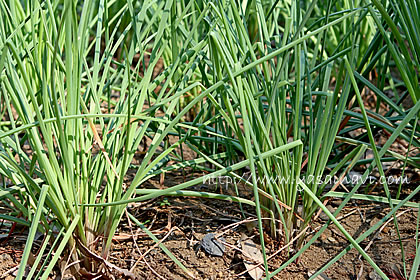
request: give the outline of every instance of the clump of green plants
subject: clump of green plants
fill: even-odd
[[[23,3],[13,1],[9,4],[2,1],[0,13],[2,19],[0,41],[1,57],[0,62],[2,111],[0,161],[0,172],[3,179],[0,198],[11,211],[0,218],[30,227],[29,233],[17,279],[22,279],[36,233],[43,233],[43,244],[28,275],[46,279],[60,256],[68,260],[75,276],[81,278],[106,272],[109,267],[103,267],[109,256],[113,237],[124,214],[128,200],[132,198],[136,189],[149,177],[151,172],[166,162],[167,157],[180,143],[165,146],[167,134],[178,124],[171,119],[181,97],[188,89],[191,65],[200,49],[200,44],[194,45],[190,36],[179,45],[183,48],[174,55],[165,71],[155,74],[156,65],[162,62],[164,56],[171,55],[170,36],[175,36],[165,27],[181,28],[182,21],[172,18],[166,9],[176,4],[171,1],[152,2],[148,1],[134,7],[128,1],[116,14],[109,14],[115,2],[89,1],[81,3],[66,0],[62,6],[58,1],[28,1]],[[126,182],[126,174],[141,142],[147,138],[151,140],[132,181]],[[132,21],[120,29],[121,15],[130,17]],[[42,259],[47,249],[55,254]],[[121,62],[115,59],[117,51],[121,52]],[[196,26],[186,26],[183,30],[193,30]],[[101,203],[116,204],[107,206],[94,206]],[[173,99],[161,103],[168,95]],[[178,120],[184,113],[178,112]],[[45,269],[37,270],[38,264]],[[132,40],[126,41],[128,33]]]
[[[207,101],[194,121],[201,127],[212,127],[219,135],[210,134],[206,131],[186,139],[193,146],[200,143],[195,150],[204,156],[205,151],[226,151],[229,159],[242,157],[250,159],[251,179],[246,181],[236,172],[228,173],[233,177],[244,181],[253,191],[266,270],[267,257],[264,251],[264,231],[269,230],[273,236],[281,239],[297,252],[290,260],[295,260],[327,227],[322,228],[316,238],[305,244],[306,232],[310,224],[319,211],[327,212],[330,221],[340,229],[349,241],[382,277],[387,277],[370,257],[340,224],[335,217],[361,185],[357,185],[333,215],[325,207],[329,197],[338,195],[334,178],[343,178],[360,160],[367,148],[372,149],[375,156],[372,164],[362,177],[367,177],[376,165],[380,174],[384,176],[381,160],[387,149],[377,150],[371,126],[384,124],[373,121],[381,118],[376,114],[366,110],[355,77],[360,77],[355,68],[363,68],[364,59],[360,59],[361,51],[371,50],[357,31],[366,29],[366,24],[371,21],[365,8],[356,8],[331,14],[319,20],[310,22],[310,16],[315,4],[303,6],[294,1],[290,8],[290,17],[284,18],[278,13],[272,14],[269,21],[261,3],[255,3],[253,18],[258,24],[258,39],[250,38],[248,23],[250,19],[245,11],[237,8],[232,0],[212,5],[211,16],[213,27],[208,38],[210,62],[206,66],[210,72],[203,82],[210,91],[207,96]],[[392,136],[385,146],[391,145],[398,134],[408,140],[415,134],[416,127],[403,131],[406,125],[410,126],[417,109],[413,108],[409,116],[404,114],[403,122],[397,127],[387,127]],[[367,128],[364,141],[355,141],[337,135],[357,129],[362,126]],[[291,149],[264,159],[260,155],[298,140],[300,144]],[[358,125],[345,129],[350,116],[356,116]],[[413,161],[388,151],[388,154],[417,166]],[[387,198],[393,208],[389,188],[385,182],[384,187]],[[350,144],[343,153],[337,139]],[[336,44],[327,43],[327,38],[334,32]],[[216,167],[223,168],[222,161],[209,159]],[[270,225],[264,226],[263,217],[270,218]],[[326,184],[331,184],[332,190],[326,194]],[[270,277],[282,270],[284,266],[272,274],[266,273]],[[209,149],[199,152],[203,144]],[[285,24],[280,27],[276,24],[282,20]],[[344,25],[346,32],[339,28]],[[363,49],[359,49],[359,43],[363,45]],[[371,31],[369,36],[376,38]],[[387,103],[394,105],[388,98]]]
[[[235,147],[247,158],[259,158],[259,160],[250,162],[252,181],[246,182],[253,188],[260,223],[263,216],[274,217],[269,228],[273,237],[283,237],[287,244],[299,233],[307,227],[319,205],[313,199],[320,196],[326,184],[321,184],[316,180],[307,180],[307,186],[311,193],[302,192],[300,184],[303,178],[317,178],[323,176],[343,115],[350,89],[350,80],[344,67],[344,53],[318,65],[308,57],[309,47],[316,49],[321,48],[319,40],[316,44],[309,44],[309,39],[328,31],[329,27],[333,26],[355,15],[358,11],[354,11],[307,34],[302,33],[298,27],[304,17],[298,13],[297,3],[291,8],[293,17],[286,19],[284,28],[280,31],[275,24],[278,20],[274,19],[272,25],[268,24],[260,6],[256,14],[260,27],[259,39],[254,45],[249,37],[244,20],[231,1],[225,8],[221,3],[214,10],[214,22],[218,23],[209,36],[212,81],[227,81],[208,96],[210,102],[202,110],[210,110],[214,108],[216,115],[207,120],[204,111],[199,123],[213,122],[216,129],[230,131],[229,139],[233,138],[234,142],[224,139],[219,140],[222,145]],[[286,151],[264,160],[260,158],[261,154],[286,144],[294,140],[303,143],[290,151]],[[337,69],[335,90],[330,91],[332,69]],[[332,177],[351,157],[346,157],[333,172],[327,174]],[[259,204],[263,205],[270,212],[259,213]],[[298,214],[299,198],[302,199],[303,211]],[[263,226],[260,224],[260,236],[263,244]],[[298,225],[298,216],[302,216],[303,222]],[[224,9],[228,12],[223,14],[217,12]],[[300,238],[298,248],[303,243]]]

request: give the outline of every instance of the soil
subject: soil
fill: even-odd
[[[237,204],[228,202],[204,199],[169,197],[160,198],[148,203],[129,205],[128,211],[147,226],[156,236],[174,255],[198,279],[253,279],[245,272],[244,258],[240,248],[240,240],[245,236],[259,245],[259,236],[254,222],[243,223],[244,219],[255,219],[255,212],[252,206],[243,205],[244,218]],[[140,229],[131,223],[124,217],[121,226],[114,239],[114,244],[109,260],[120,268],[133,269],[134,274],[140,279],[189,279],[184,271],[178,266]],[[310,248],[305,251],[297,263],[292,263],[273,278],[278,279],[307,279],[310,273],[319,269],[344,249],[349,243],[343,234],[332,224]],[[391,279],[398,279],[398,269],[403,275],[403,265],[399,240],[392,220],[380,232],[366,252]],[[341,224],[355,239],[387,214],[390,210],[387,205],[360,201],[350,201],[339,215]],[[0,279],[13,279],[20,261],[27,233],[22,229],[13,231],[11,236],[7,237],[9,230],[0,230]],[[337,262],[328,268],[320,279],[371,279],[375,277],[372,267],[360,256],[356,250],[352,249]],[[398,224],[405,256],[408,275],[414,259],[417,209],[403,208],[398,213]],[[201,240],[206,233],[212,233],[224,238],[226,248],[223,257],[209,256],[199,245]],[[162,186],[157,179],[151,180],[146,187],[168,187],[188,179],[180,172],[174,172],[165,178]],[[269,260],[269,271],[272,272],[288,259],[288,252],[284,249],[280,254]],[[265,236],[267,254],[271,255],[285,244]],[[323,215],[311,224],[312,229],[305,235],[308,241],[317,229],[325,223]],[[207,191],[229,193],[234,191],[228,188],[211,189],[215,186],[204,185],[199,188]],[[340,200],[331,200],[328,206],[333,209],[339,205]],[[362,248],[367,248],[370,238],[360,244]],[[240,192],[246,196],[251,196],[250,192],[242,188]],[[199,176],[196,174],[187,176]]]
[[[228,248],[224,257],[213,257],[208,255],[201,250],[196,253],[194,244],[200,240],[208,232],[219,233],[224,225],[218,219],[223,218],[210,209],[205,211],[198,205],[196,211],[178,209],[178,218],[172,221],[173,225],[177,224],[177,220],[184,222],[185,226],[181,226],[179,230],[175,231],[164,243],[175,255],[182,262],[195,273],[198,279],[252,279],[246,274],[241,277],[235,276],[245,270],[243,263],[242,253],[238,250]],[[320,268],[349,244],[336,227],[332,226],[322,234],[320,239],[304,253],[298,264],[292,264],[278,275],[278,279],[306,279],[309,272]],[[368,252],[381,268],[385,270],[391,270],[393,264],[401,264],[401,258],[398,239],[396,234],[391,225],[381,233]],[[363,263],[362,279],[367,279],[371,269],[367,262],[358,260],[358,252],[353,249],[343,257],[340,261],[333,265],[325,273],[332,279],[356,279]],[[376,209],[374,205],[364,205],[359,207],[368,214],[355,212],[341,221],[345,228],[355,238],[361,234],[382,216],[384,212],[383,208]],[[155,250],[147,260],[154,270],[166,279],[187,279],[179,268],[175,266],[161,250]],[[399,218],[400,233],[402,237],[406,255],[411,256],[415,253],[414,228],[416,216],[415,212],[410,210]],[[249,232],[246,227],[241,227],[222,235],[230,245],[237,246],[241,231],[251,237],[255,232]],[[157,279],[156,275],[144,264],[140,264],[136,271],[144,279]],[[286,252],[269,263],[272,272],[288,258]],[[212,205],[229,211],[231,207],[230,203],[220,202],[219,205]],[[275,252],[278,244],[267,244],[269,255]],[[186,202],[175,199],[170,201],[174,207]],[[353,206],[343,210],[343,214],[351,213]],[[317,227],[323,223],[317,222],[313,225]],[[254,242],[258,244],[258,238],[254,237]],[[363,223],[362,218],[368,220]],[[410,262],[407,269],[411,269]],[[156,211],[167,212],[160,209]],[[149,242],[148,247],[154,243]],[[308,234],[308,240],[312,236]],[[147,251],[146,247],[141,251]],[[367,246],[366,241],[363,247]],[[144,246],[144,242],[139,243]]]
[[[238,277],[245,269],[243,262],[244,257],[238,248],[242,233],[252,237],[255,243],[259,245],[259,239],[256,228],[242,225],[232,230],[226,230],[227,225],[243,219],[238,211],[237,205],[222,201],[171,198],[167,200],[169,205],[161,206],[161,201],[156,201],[153,207],[147,206],[160,223],[170,220],[169,224],[161,224],[160,228],[178,227],[164,242],[165,246],[199,279],[253,279],[246,273]],[[277,275],[277,279],[307,279],[310,272],[318,270],[330,260],[348,246],[349,242],[335,226],[330,226],[312,246],[303,254],[298,263],[291,264],[283,271]],[[379,266],[383,270],[391,277],[395,270],[403,267],[397,233],[391,221],[380,233],[367,252]],[[351,204],[342,211],[341,217],[347,216],[340,222],[355,239],[386,215],[390,209],[383,205],[360,202]],[[135,269],[137,275],[144,279],[188,279],[180,268],[175,265],[161,249],[154,249],[149,254]],[[328,269],[325,274],[331,279],[357,279],[360,273],[360,279],[369,279],[373,269],[362,257],[359,261],[359,253],[353,248],[342,258]],[[399,228],[406,259],[407,271],[410,271],[415,252],[415,228],[417,216],[417,210],[406,208],[397,213],[404,213],[398,217]],[[230,245],[223,257],[211,257],[198,247],[198,243],[205,234],[210,232],[216,234],[222,233],[224,238]],[[114,250],[115,258],[127,262],[140,256],[132,242],[125,243],[133,253],[128,256],[124,254],[127,247],[116,245]],[[270,273],[280,266],[288,258],[286,250],[283,253],[269,261]],[[136,241],[142,253],[146,251],[155,244],[147,238]],[[284,244],[270,240],[266,245],[268,256],[273,253]],[[323,225],[325,221],[320,220],[314,222],[312,227],[317,228]],[[253,208],[244,206],[246,213],[253,213]],[[370,239],[361,243],[362,248],[366,247]],[[333,205],[338,206],[339,200],[332,201]],[[311,238],[313,234],[307,234],[307,241]],[[144,214],[147,219],[151,215]],[[254,218],[253,214],[247,218]],[[145,209],[141,209],[142,214]]]

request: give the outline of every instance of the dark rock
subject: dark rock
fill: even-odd
[[[211,255],[218,256],[223,256],[224,250],[225,252],[225,247],[222,243],[217,240],[216,239],[213,233],[208,233],[202,239],[200,244],[204,251]],[[220,238],[221,241],[224,241],[224,238]]]

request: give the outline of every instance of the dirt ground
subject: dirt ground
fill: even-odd
[[[155,223],[152,228],[163,229],[176,228],[164,241],[165,246],[199,279],[253,279],[246,273],[239,275],[246,270],[243,262],[244,258],[239,247],[241,235],[245,234],[259,244],[259,238],[257,230],[252,223],[243,224],[231,230],[227,229],[228,225],[237,223],[244,220],[236,204],[227,202],[201,199],[169,198],[165,201],[161,200],[154,202],[154,205],[130,209],[135,213],[141,213],[139,217],[145,220],[152,216],[155,221],[159,221],[160,227]],[[277,275],[276,279],[307,279],[310,273],[319,269],[350,244],[336,226],[331,225],[311,247],[303,254],[298,263],[291,264],[283,271]],[[403,268],[400,245],[396,230],[391,220],[380,232],[367,251],[370,256],[391,279],[399,279],[396,271]],[[390,211],[386,204],[376,204],[358,201],[349,203],[339,215],[340,221],[347,231],[355,238],[362,234]],[[135,268],[136,274],[143,279],[187,279],[182,270],[178,267],[159,249],[154,249]],[[358,254],[357,250],[353,249],[325,272],[324,278],[337,279],[370,279],[375,276],[373,270],[367,262]],[[415,252],[415,228],[417,216],[417,209],[404,208],[397,213],[399,229],[406,258],[406,269],[410,272]],[[230,244],[223,257],[216,257],[210,256],[197,246],[205,234],[209,232],[223,236],[226,242]],[[133,255],[141,256],[133,242],[126,242],[122,247],[116,244],[114,251],[114,256],[121,266],[129,266]],[[289,258],[285,249],[283,252],[269,261],[271,273]],[[266,238],[266,247],[268,256],[272,254],[285,244]],[[138,238],[137,243],[142,253],[155,244],[147,238],[143,239]],[[253,207],[243,206],[248,219],[255,218]],[[325,217],[321,217],[311,225],[314,230],[325,224]],[[329,209],[334,210],[342,200],[332,200]],[[364,248],[369,245],[370,238],[359,244]],[[310,239],[314,233],[313,229],[306,235],[306,240]],[[127,247],[131,249],[131,254],[126,251]]]
[[[198,279],[252,279],[246,271],[243,261],[245,259],[240,249],[241,236],[245,236],[259,245],[259,236],[254,222],[243,223],[244,219],[255,219],[254,208],[243,204],[244,217],[237,204],[224,201],[190,198],[169,197],[156,199],[151,203],[133,204],[129,206],[128,211],[149,228],[175,256]],[[115,237],[110,262],[121,268],[132,269],[138,279],[189,279],[183,271],[140,229],[131,223],[124,217],[120,228]],[[319,269],[346,247],[350,243],[335,226],[331,225],[321,236],[301,257],[298,263],[293,263],[277,275],[274,279],[307,279],[310,273]],[[369,246],[370,237],[360,244],[363,249],[369,245],[367,253],[391,279],[403,279],[403,265],[399,240],[392,219],[378,234]],[[340,222],[355,239],[390,211],[388,205],[359,201],[351,201],[339,215]],[[0,279],[14,279],[21,256],[27,232],[22,229],[15,230],[9,238],[7,230],[0,230]],[[326,270],[321,279],[377,279],[370,265],[360,256],[356,250],[352,249],[342,258]],[[409,274],[414,259],[417,209],[405,208],[397,212],[399,229],[405,256],[406,268]],[[209,256],[199,245],[201,240],[206,233],[212,233],[224,238],[226,248],[223,257]],[[288,259],[287,249],[269,260],[270,273]],[[267,255],[271,255],[285,244],[265,236]],[[187,179],[178,171],[165,177],[164,186],[170,186]],[[313,222],[305,240],[310,240],[316,230],[325,223],[325,216],[321,215],[319,219]],[[221,192],[213,187],[204,185],[199,188],[206,191]],[[335,209],[341,201],[336,199],[329,202],[331,210]],[[152,180],[147,187],[162,187],[157,180]],[[243,194],[247,190],[241,189],[243,195],[250,197],[251,193]],[[222,192],[228,193],[233,191],[223,188]]]
[[[237,249],[229,248],[223,257],[213,257],[208,255],[202,250],[196,251],[198,243],[205,234],[209,232],[217,233],[224,232],[223,236],[226,242],[237,248],[242,232],[249,236],[254,236],[253,241],[258,244],[258,236],[255,236],[256,230],[249,231],[244,225],[232,230],[224,231],[226,224],[231,223],[223,214],[228,214],[240,219],[240,214],[233,214],[235,207],[225,202],[190,200],[189,207],[185,207],[185,200],[175,199],[170,199],[171,206],[164,208],[157,206],[154,211],[159,218],[171,216],[171,226],[179,227],[163,242],[187,268],[194,272],[198,279],[252,279],[246,274],[240,277],[236,276],[245,270],[242,253]],[[277,279],[307,279],[310,272],[320,268],[345,248],[349,243],[335,226],[331,226],[321,236],[303,255],[298,264],[294,263],[277,275]],[[384,228],[367,252],[383,270],[392,272],[394,264],[402,265],[398,238],[392,224]],[[182,271],[160,250],[153,250],[135,270],[142,279],[158,279],[156,272],[166,279],[187,279]],[[383,216],[389,209],[377,207],[371,204],[357,205],[361,213],[354,211],[355,206],[349,206],[343,211],[343,215],[350,214],[341,221],[346,230],[356,238]],[[357,279],[357,275],[361,274],[360,279],[369,279],[369,273],[373,271],[366,261],[360,260],[358,253],[354,248],[324,273],[331,279]],[[405,213],[398,218],[399,227],[407,260],[407,269],[410,271],[415,252],[415,242],[414,237],[415,231],[416,211],[405,209]],[[128,242],[122,247],[117,244],[114,251],[115,257],[123,265],[138,253],[132,242]],[[269,262],[271,271],[280,266],[288,258],[285,252]],[[266,245],[269,256],[283,245],[272,241]],[[147,239],[137,240],[142,252],[155,244]],[[319,227],[323,222],[314,222],[313,227]],[[366,247],[369,242],[362,242],[362,248]],[[127,246],[133,252],[127,255]],[[313,235],[307,235],[308,241]],[[220,213],[215,209],[223,209]],[[148,266],[152,266],[154,273]]]

